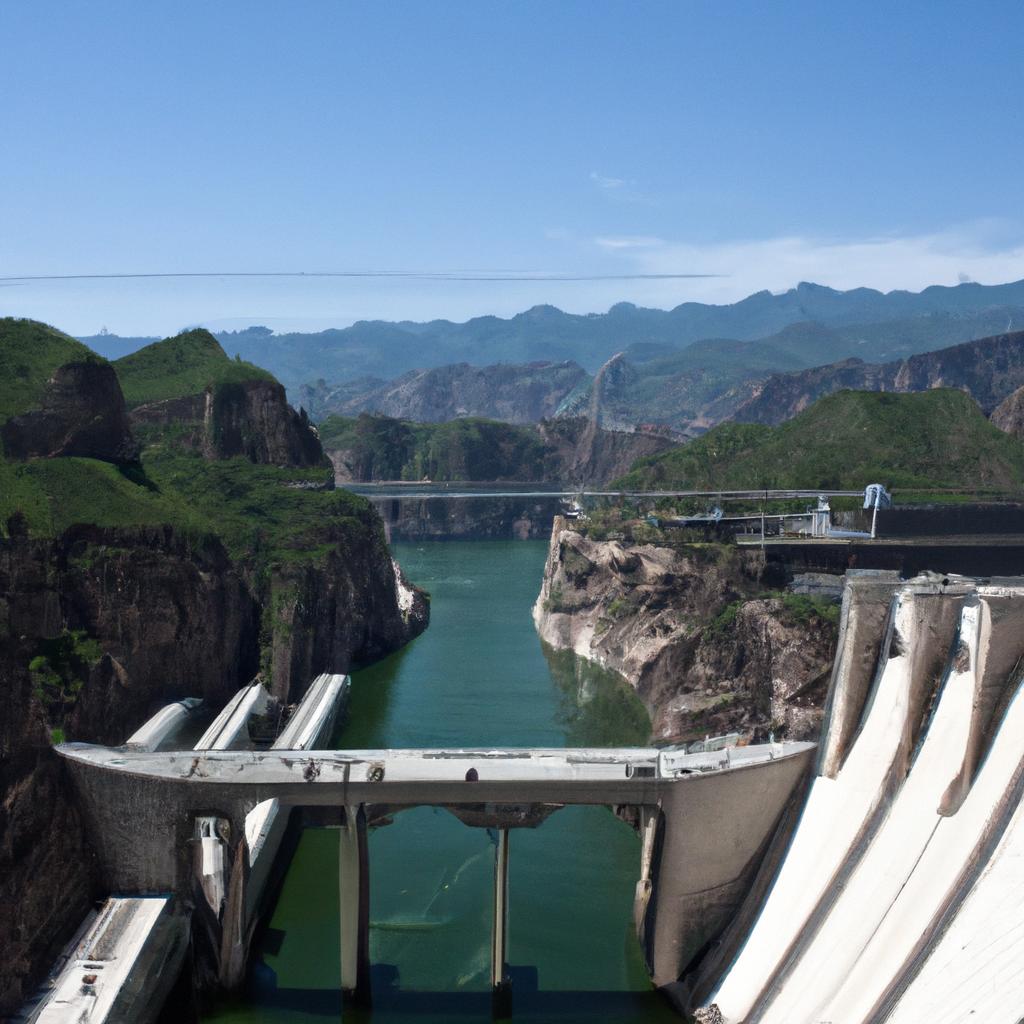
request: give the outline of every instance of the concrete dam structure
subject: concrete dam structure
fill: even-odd
[[[253,862],[253,815],[270,800],[280,809],[304,807],[341,829],[339,918],[342,992],[353,1004],[370,1001],[368,830],[401,809],[426,805],[446,808],[468,825],[496,829],[491,975],[497,1010],[506,1007],[510,993],[506,959],[508,868],[511,830],[535,826],[565,805],[604,805],[618,809],[638,823],[642,837],[634,917],[655,984],[674,984],[688,960],[718,932],[739,905],[765,849],[813,762],[813,743],[776,743],[697,753],[639,748],[464,750],[281,750],[144,750],[67,743],[59,749],[77,786],[98,852],[104,879],[111,891],[167,899],[200,930],[219,989],[238,989],[244,980],[258,887],[267,870]]]
[[[714,949],[683,981],[685,1000],[703,1024],[957,1024],[968,1021],[1017,1024],[1024,1006],[1021,855],[1024,851],[1024,581],[921,577],[902,584],[879,573],[851,576],[844,595],[840,640],[818,766],[791,839],[775,858],[766,860],[746,904]]]

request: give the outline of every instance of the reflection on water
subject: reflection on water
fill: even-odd
[[[571,651],[557,650],[542,642],[541,647],[552,678],[561,692],[557,714],[565,732],[567,746],[615,746],[644,745],[650,740],[650,720],[646,710],[634,692],[617,673],[575,656]]]
[[[641,703],[617,677],[541,647],[529,614],[539,586],[547,544],[536,542],[450,542],[395,548],[410,577],[432,593],[432,628],[405,650],[354,676],[351,719],[336,739],[343,747],[633,744],[645,742],[650,727]],[[514,830],[510,835],[509,934],[515,1018],[548,1022],[654,1022],[676,1020],[650,988],[630,920],[640,846],[633,832],[604,808],[569,808],[557,812],[539,828]],[[370,834],[371,909],[374,1009],[371,1015],[346,1012],[345,1021],[485,1022],[490,1020],[489,970],[494,841],[486,830],[466,827],[444,809],[425,807],[402,812]],[[337,833],[323,828],[304,831],[261,947],[244,1004],[222,1007],[207,1019],[242,1024],[284,1024],[339,1019],[340,948],[338,934]]]

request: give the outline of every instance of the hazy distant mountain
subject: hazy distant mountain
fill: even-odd
[[[365,377],[358,387],[355,381],[332,388],[322,381],[300,388],[298,400],[317,421],[330,415],[349,416],[370,412],[421,422],[441,422],[467,417],[479,417],[519,424],[534,423],[553,416],[569,395],[589,382],[589,375],[575,362],[539,362],[523,365],[501,364],[477,368],[463,363],[425,370],[414,370],[388,383]]]
[[[389,380],[409,371],[463,362],[475,364],[575,361],[592,373],[617,351],[632,350],[648,358],[707,339],[766,340],[809,366],[851,355],[882,360],[1020,326],[1024,304],[1023,281],[995,286],[964,284],[952,287],[933,286],[919,293],[898,291],[885,294],[867,288],[842,292],[806,282],[778,296],[764,290],[730,305],[686,303],[666,312],[621,302],[604,314],[572,315],[550,306],[538,306],[507,319],[485,315],[460,324],[441,319],[425,323],[369,321],[317,333],[274,334],[264,326],[215,334],[227,352],[269,369],[291,389],[320,378],[334,384],[370,375]],[[81,339],[100,353],[115,358],[125,355],[130,340],[104,335]],[[797,324],[812,324],[795,338],[786,338],[785,329]],[[977,321],[984,318],[988,324],[979,334]],[[991,323],[1004,315],[1013,322]],[[156,339],[131,339],[142,344]]]

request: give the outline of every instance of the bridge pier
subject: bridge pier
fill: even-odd
[[[339,848],[339,886],[341,957],[341,984],[343,1001],[349,1006],[370,1007],[372,999],[370,977],[369,936],[369,874],[367,820],[364,805],[344,807],[344,822],[340,831]]]
[[[506,827],[497,832],[498,837],[495,853],[491,971],[492,993],[492,1016],[497,1019],[508,1018],[511,1014],[511,982],[508,976],[507,964],[509,831]]]

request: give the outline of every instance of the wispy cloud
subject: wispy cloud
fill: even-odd
[[[666,246],[665,240],[654,236],[603,236],[594,239],[594,243],[599,247],[608,251],[617,251],[635,249],[649,249]]]
[[[595,171],[591,171],[589,177],[592,182],[599,188],[606,191],[619,190],[629,184],[625,179],[603,175]]]
[[[591,171],[588,177],[593,186],[603,195],[613,201],[627,203],[652,203],[652,197],[644,192],[633,179],[605,175],[595,171]]]

